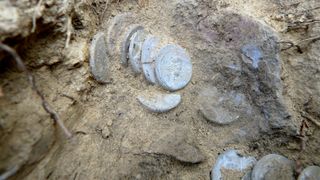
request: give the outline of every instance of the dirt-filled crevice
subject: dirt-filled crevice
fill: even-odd
[[[11,179],[210,179],[210,172],[219,154],[229,149],[236,149],[241,153],[259,158],[270,153],[282,154],[303,167],[310,165],[320,165],[320,155],[318,151],[320,136],[319,130],[320,74],[319,52],[320,44],[320,4],[316,1],[242,1],[224,0],[220,1],[186,0],[162,1],[150,0],[110,1],[100,0],[44,1],[32,1],[0,2],[0,18],[0,41],[16,50],[35,79],[37,86],[47,101],[74,136],[68,139],[60,128],[43,108],[41,100],[32,88],[25,73],[18,70],[13,58],[6,51],[0,51],[0,174],[12,173]],[[108,22],[117,15],[127,12],[134,13],[138,22],[144,26],[147,31],[157,36],[166,37],[168,41],[181,45],[190,55],[193,67],[192,81],[186,87],[178,92],[182,97],[182,102],[178,107],[166,113],[152,113],[142,107],[136,98],[139,93],[148,90],[164,91],[158,87],[147,83],[143,76],[134,75],[131,69],[121,65],[119,59],[110,58],[109,65],[110,82],[103,84],[99,83],[93,78],[89,64],[89,49],[94,35],[98,32],[107,33]],[[211,119],[228,120],[233,122],[224,125],[218,124]]]

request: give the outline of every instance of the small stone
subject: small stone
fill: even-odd
[[[81,67],[83,64],[88,58],[89,51],[88,50],[88,43],[85,41],[78,41],[76,42],[72,42],[74,43],[70,44],[69,48],[66,49],[66,62],[63,64],[67,65],[68,69],[72,69]],[[104,40],[102,40],[103,42],[104,44]],[[93,45],[92,43],[91,47]],[[105,45],[104,46],[105,48]],[[99,47],[98,48],[99,50]]]
[[[247,44],[243,46],[241,50],[242,50],[242,52],[245,56],[251,60],[250,64],[256,69],[257,68],[258,68],[260,60],[262,59],[262,53],[260,49],[260,48],[255,45],[251,44]]]
[[[282,180],[294,180],[294,162],[280,155],[274,154],[269,154],[260,159],[254,167],[252,173],[252,180],[273,180],[277,179]]]
[[[104,127],[106,128],[102,129],[101,134],[104,139],[110,138],[109,137],[111,133],[108,127]]]
[[[107,55],[105,42],[104,38],[104,34],[102,32],[98,32],[93,38],[90,49],[90,64],[91,72],[96,80],[101,83],[107,83],[109,80],[108,72],[108,68],[109,64],[108,65],[109,60]]]
[[[187,53],[184,49],[177,45],[175,45],[169,44],[160,49],[159,53],[156,59],[156,65],[155,70],[157,79],[160,85],[164,88],[170,91],[175,91],[181,89],[187,85],[191,79],[192,75],[192,65],[191,60]]]
[[[141,61],[141,53],[142,45],[145,39],[147,34],[146,33],[144,30],[140,30],[138,31],[132,35],[131,41],[129,47],[129,51],[128,55],[129,57],[129,61],[134,72],[137,73],[141,73],[142,66]]]
[[[151,35],[149,35],[144,42],[142,48],[141,60],[142,64],[142,69],[145,77],[147,81],[153,84],[156,84],[155,65],[155,49],[157,45],[158,45],[160,40],[156,37]]]
[[[161,154],[172,157],[177,160],[184,163],[199,163],[205,160],[205,156],[203,154],[195,144],[195,140],[192,137],[187,129],[179,126],[168,129],[166,132],[168,133],[159,136],[161,137],[156,141],[150,144],[149,153]]]
[[[301,173],[298,178],[298,180],[319,180],[320,178],[320,167],[318,166],[309,166],[305,168]]]
[[[248,103],[244,94],[236,92],[237,91],[225,92],[221,93],[217,88],[213,87],[203,89],[200,93],[199,97],[200,105],[200,110],[203,115],[206,119],[210,121],[218,124],[223,125],[229,124],[237,120],[241,117],[247,117],[251,115],[252,109],[249,103]]]
[[[130,40],[134,33],[135,34],[137,31],[145,29],[140,25],[138,24],[134,24],[129,26],[124,36],[123,40],[121,44],[120,55],[121,64],[124,66],[127,66],[128,64],[128,57],[130,42],[131,42]]]
[[[222,178],[222,174],[221,170],[225,169],[234,171],[234,175],[238,174],[239,173],[243,174],[251,169],[256,162],[256,159],[253,157],[243,157],[238,154],[235,150],[229,150],[218,156],[218,158],[211,172],[211,179],[214,180],[220,180],[225,178],[227,179],[229,178],[223,177]]]
[[[153,112],[162,113],[162,112],[166,112],[176,107],[180,104],[181,100],[181,98],[180,94],[164,94],[157,92],[158,93],[151,92],[147,92],[149,93],[144,93],[138,96],[137,98],[140,103],[147,109]]]

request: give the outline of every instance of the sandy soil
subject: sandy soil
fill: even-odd
[[[63,2],[57,1],[46,1],[39,4],[35,1],[0,2],[0,41],[15,48],[36,79],[37,84],[47,100],[60,116],[73,135],[72,139],[66,139],[63,133],[42,108],[40,98],[35,94],[27,80],[25,73],[19,71],[12,59],[6,52],[0,51],[0,124],[0,173],[17,170],[10,179],[210,179],[210,172],[218,155],[228,149],[236,149],[243,154],[253,156],[258,159],[267,154],[275,152],[297,162],[297,175],[303,166],[320,165],[320,155],[318,150],[320,141],[319,127],[309,119],[320,121],[320,60],[320,37],[320,4],[317,0],[303,1],[275,0],[271,1],[253,0],[217,0],[210,2],[200,0],[148,1],[128,1],[112,2],[101,0],[80,0]],[[136,99],[137,95],[146,90],[166,91],[158,87],[148,84],[143,76],[134,76],[132,70],[120,65],[119,59],[111,58],[110,65],[111,82],[106,84],[98,84],[91,75],[88,62],[91,39],[98,31],[107,31],[105,23],[116,15],[125,12],[131,12],[136,14],[140,23],[151,33],[183,46],[190,54],[193,65],[193,77],[188,86],[178,92],[182,97],[182,103],[175,109],[167,113],[151,113],[143,108]],[[205,119],[200,110],[205,90],[214,88],[218,91],[211,96],[230,97],[239,92],[244,96],[242,108],[235,108],[232,104],[224,103],[223,110],[231,115],[240,115],[236,121],[228,125],[218,125]],[[250,66],[241,52],[242,46],[248,43],[260,44],[264,54],[264,63],[256,70]],[[65,47],[69,27],[72,33],[69,46]],[[32,17],[38,20],[33,33]],[[69,18],[73,25],[67,26]]]

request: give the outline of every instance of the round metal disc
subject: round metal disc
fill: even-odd
[[[162,112],[166,112],[176,107],[180,104],[181,100],[181,98],[180,94],[172,94],[152,93],[147,93],[149,94],[144,93],[144,94],[138,96],[137,98],[140,103],[147,109],[153,112],[161,113]]]
[[[142,48],[141,60],[142,64],[142,68],[144,75],[147,80],[148,81],[153,84],[156,84],[155,66],[154,62],[155,56],[155,51],[156,47],[159,43],[160,42],[159,38],[155,37],[156,36],[149,35],[144,42]]]
[[[112,19],[110,21],[106,26],[108,26],[107,35],[107,43],[108,53],[111,55],[115,55],[119,42],[119,37],[120,39],[121,35],[126,28],[128,26],[133,23],[134,23],[135,18],[136,19],[134,14],[130,13],[122,13],[124,14],[119,14],[117,15]]]
[[[107,83],[109,79],[108,76],[108,62],[109,60],[107,55],[105,41],[104,37],[104,33],[100,32],[93,37],[90,48],[90,57],[89,61],[91,70],[91,72],[96,80],[101,83]]]
[[[144,30],[140,30],[133,34],[129,47],[129,51],[128,55],[129,57],[129,61],[131,65],[134,72],[137,73],[141,73],[142,66],[141,61],[141,52],[143,41],[144,41],[146,36],[147,36],[146,32]]]
[[[191,79],[192,75],[192,66],[190,58],[184,49],[177,45],[173,45],[169,44],[162,48],[161,48],[159,53],[156,59],[156,69],[155,67],[156,76],[160,85],[164,88],[170,91],[173,91],[178,90],[184,87],[188,84]]]
[[[121,44],[120,51],[120,60],[122,65],[127,66],[128,64],[128,52],[129,50],[130,40],[133,34],[140,30],[142,30],[144,29],[141,25],[137,24],[133,24],[135,25],[130,25],[127,29],[123,38],[123,40]]]

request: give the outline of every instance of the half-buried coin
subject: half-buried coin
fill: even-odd
[[[96,80],[101,83],[106,83],[109,81],[108,72],[109,61],[106,50],[106,46],[104,37],[104,33],[100,32],[93,37],[90,48],[90,58],[89,62],[90,64],[91,72]]]
[[[156,65],[155,70],[157,79],[159,84],[164,88],[170,91],[175,91],[180,89],[184,87],[188,84],[191,79],[192,75],[192,66],[190,58],[185,50],[181,47],[177,45],[169,44],[160,49],[160,51],[156,59]]]
[[[141,51],[143,43],[147,35],[147,32],[143,30],[140,30],[138,31],[132,35],[129,47],[129,53],[128,51],[129,61],[131,66],[135,74],[136,73],[141,73],[142,68],[141,59]]]
[[[122,65],[127,66],[128,66],[128,57],[130,41],[131,38],[137,31],[145,29],[140,25],[138,24],[133,24],[128,27],[123,37],[122,36],[122,41],[120,49],[120,60]]]
[[[156,84],[155,67],[155,51],[156,47],[159,43],[160,42],[159,38],[158,38],[154,36],[150,35],[148,36],[147,36],[145,41],[144,42],[142,47],[141,58],[142,67],[143,73],[147,81],[153,84]]]
[[[157,93],[153,92],[155,93],[144,93],[138,96],[137,98],[140,103],[147,109],[153,112],[161,113],[162,112],[166,112],[176,107],[180,104],[181,100],[181,98],[180,94],[163,94],[159,92]]]
[[[134,23],[136,19],[135,15],[131,13],[124,13],[116,15],[114,18],[112,18],[107,24],[103,25],[107,27],[107,38],[106,42],[107,42],[108,53],[111,55],[115,55],[118,47],[121,42],[119,39],[124,30],[131,24],[135,24]]]

